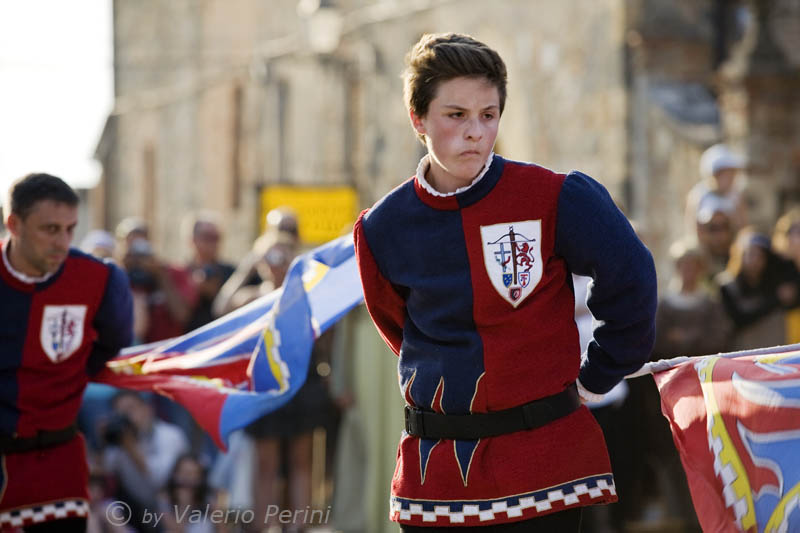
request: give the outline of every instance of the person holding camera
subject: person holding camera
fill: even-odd
[[[191,451],[188,440],[182,429],[176,425],[157,418],[150,403],[138,391],[122,390],[112,398],[113,414],[106,426],[104,433],[106,447],[103,453],[104,469],[115,478],[118,489],[118,497],[130,505],[132,519],[143,515],[136,510],[153,510],[157,508],[157,492],[165,487],[168,478],[179,457]]]
[[[190,310],[186,331],[192,331],[210,322],[215,318],[212,311],[213,302],[225,282],[229,279],[235,268],[219,259],[219,251],[222,235],[216,215],[212,212],[204,211],[192,215],[187,221],[188,231],[191,235],[192,257],[184,269],[196,288],[196,298],[194,306]]]
[[[134,217],[129,217],[120,222],[116,230],[117,237],[121,242],[121,263],[127,272],[134,299],[134,344],[148,343],[180,336],[184,332],[197,296],[195,289],[188,275],[184,270],[171,266],[156,256],[151,243],[148,239],[149,231],[144,221]]]
[[[10,236],[1,240],[2,256],[0,263],[0,351],[3,355],[0,379],[0,530],[19,528],[59,532],[81,532],[87,529],[89,473],[84,439],[77,429],[76,420],[83,393],[91,376],[132,340],[132,312],[131,293],[124,273],[112,263],[101,260],[71,247],[78,216],[78,197],[69,185],[55,176],[40,173],[25,176],[12,185],[3,211]]]

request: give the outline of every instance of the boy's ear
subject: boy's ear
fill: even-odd
[[[409,115],[412,126],[418,134],[424,135],[426,133],[424,125],[422,121],[421,117],[417,116],[412,110],[409,110]]]

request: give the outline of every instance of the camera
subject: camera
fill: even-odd
[[[138,238],[132,241],[129,246],[125,262],[128,272],[127,272],[131,287],[151,291],[157,289],[157,281],[150,271],[143,268],[144,261],[153,256],[153,250],[151,244],[146,239]]]
[[[134,267],[127,272],[131,287],[141,289],[148,291],[154,290],[157,286],[156,279],[147,271],[143,269]]]
[[[124,436],[128,431],[135,437],[137,432],[136,428],[132,422],[127,416],[118,413],[113,415],[109,420],[105,428],[103,435],[105,441],[108,445],[115,446],[121,446]]]

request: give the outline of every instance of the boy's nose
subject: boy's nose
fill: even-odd
[[[475,140],[479,140],[482,136],[482,128],[478,120],[472,119],[467,122],[465,133],[466,138]]]

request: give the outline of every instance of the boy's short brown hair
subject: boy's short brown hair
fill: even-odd
[[[454,33],[424,34],[405,57],[406,67],[403,74],[404,86],[404,98],[407,108],[419,117],[424,117],[440,83],[459,77],[484,77],[498,89],[500,111],[502,115],[506,98],[507,69],[504,62],[496,51],[467,35]]]

